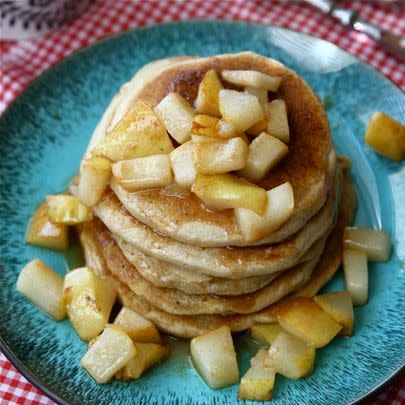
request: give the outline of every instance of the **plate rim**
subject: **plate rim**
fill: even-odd
[[[403,91],[399,86],[374,67],[369,62],[329,41],[311,34],[301,32],[297,30],[270,24],[236,20],[230,19],[219,19],[215,18],[210,20],[202,19],[172,21],[156,24],[152,24],[142,27],[136,27],[120,32],[114,34],[94,42],[74,51],[61,60],[50,66],[43,71],[36,77],[17,95],[0,115],[0,123],[4,120],[4,116],[9,114],[13,107],[28,92],[34,87],[42,82],[52,70],[78,57],[89,50],[103,45],[108,42],[113,41],[120,37],[129,36],[138,32],[161,27],[180,26],[186,27],[191,25],[200,24],[208,25],[215,24],[249,26],[254,26],[261,29],[275,29],[287,32],[293,32],[305,37],[318,40],[324,42],[337,48],[342,52],[350,56],[365,68],[371,70],[383,80],[398,90]],[[62,405],[67,405],[74,404],[76,400],[67,400],[64,396],[59,394],[54,388],[45,383],[17,356],[0,335],[0,349],[4,355],[11,363],[31,384],[56,403]],[[405,363],[394,371],[384,380],[374,387],[371,391],[349,403],[349,405],[358,405],[375,395],[402,373],[405,373]]]
[[[28,380],[33,386],[39,390],[49,398],[58,404],[63,405],[69,405],[74,403],[74,401],[70,400],[69,401],[61,395],[52,387],[45,383],[27,366],[24,363],[13,351],[6,343],[0,334],[0,349],[4,355],[22,376]]]

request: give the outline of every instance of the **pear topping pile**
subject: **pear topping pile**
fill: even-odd
[[[208,210],[233,209],[241,234],[246,241],[256,241],[268,235],[268,229],[274,231],[291,216],[294,208],[294,196],[292,186],[287,182],[269,191],[259,186],[260,182],[288,153],[289,131],[286,103],[280,99],[268,101],[268,91],[275,92],[280,86],[281,78],[250,70],[223,70],[222,79],[234,87],[241,87],[240,91],[226,88],[215,70],[207,71],[199,85],[198,94],[193,107],[178,93],[169,93],[154,107],[142,101],[136,103],[118,124],[107,132],[106,136],[92,151],[92,157],[82,163],[78,197],[81,203],[89,207],[97,203],[108,184],[110,176],[126,190],[132,192],[167,186],[173,183],[197,195]]]

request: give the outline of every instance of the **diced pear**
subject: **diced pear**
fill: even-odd
[[[113,164],[112,169],[114,177],[123,187],[129,191],[135,191],[166,186],[173,182],[173,174],[170,161],[169,156],[165,154],[160,155],[151,155],[151,156],[120,161]]]
[[[343,254],[343,266],[346,289],[350,295],[355,306],[364,305],[368,299],[368,273],[367,254],[363,251],[345,248]]]
[[[224,80],[230,83],[241,86],[246,87],[262,88],[269,90],[273,92],[277,91],[280,85],[281,81],[281,77],[268,75],[261,72],[250,70],[224,70],[221,75]]]
[[[31,219],[26,237],[26,242],[30,244],[52,249],[58,249],[63,250],[68,247],[68,232],[66,226],[52,223],[49,218],[48,213],[48,207],[46,202],[43,202],[36,210]]]
[[[89,350],[100,337],[102,335],[97,335],[97,336],[93,338],[88,341],[88,348]]]
[[[267,195],[265,190],[241,178],[228,174],[222,174],[210,176],[198,174],[191,190],[202,200],[207,207],[216,210],[231,208],[246,208],[260,215],[265,211],[267,204]]]
[[[194,127],[192,128],[193,134],[203,136],[217,138],[217,140],[221,140],[224,139],[220,137],[219,138],[217,129],[214,127]]]
[[[221,138],[208,136],[206,135],[202,135],[192,134],[191,138],[193,143],[193,144],[212,143],[216,143],[222,140]]]
[[[389,236],[385,231],[365,228],[350,227],[346,227],[344,235],[344,247],[365,251],[367,255],[367,259],[371,261],[388,261],[390,256],[392,245]]]
[[[259,102],[263,109],[268,103],[268,90],[265,88],[246,87],[244,91],[249,94],[256,96]]]
[[[313,370],[315,359],[315,347],[311,344],[297,337],[284,332],[281,332],[276,338],[270,348],[267,356],[265,360],[265,366],[273,369],[277,372],[291,379],[296,379],[310,375]]]
[[[218,99],[218,93],[223,87],[222,83],[218,75],[214,69],[210,69],[210,70],[206,72],[198,88],[198,93],[197,97],[195,101],[195,108],[196,112],[202,114],[206,114],[214,116],[220,116],[219,106]]]
[[[228,90],[224,89],[219,92],[219,106],[221,114],[225,120],[233,124],[239,131],[244,131],[265,118],[263,110],[255,96],[245,93],[232,90]]]
[[[252,136],[257,136],[261,134],[262,132],[266,132],[267,130],[268,120],[269,112],[268,114],[269,106],[269,102],[267,101],[263,103],[259,101],[264,113],[265,117],[265,118],[255,124],[251,127],[246,130],[246,133]],[[266,94],[267,96],[267,92],[266,90]]]
[[[218,125],[219,119],[215,117],[208,115],[203,114],[199,114],[195,116],[193,120],[193,124],[196,124],[201,127],[210,127],[214,128]]]
[[[111,172],[111,160],[101,157],[94,156],[83,161],[81,168],[80,178],[78,188],[78,192],[77,196],[80,202],[86,206],[90,207],[98,203],[108,184]]]
[[[151,343],[140,343],[136,342],[135,345],[138,350],[142,355],[144,360],[144,371],[152,367],[162,361],[168,358],[170,354],[170,349],[166,346],[161,344]]]
[[[192,135],[203,135],[208,137],[217,138],[220,140],[241,136],[243,135],[243,132],[239,130],[231,123],[218,118],[207,115],[199,114],[194,117],[192,131]]]
[[[280,304],[276,312],[277,319],[281,327],[288,332],[314,345],[316,349],[324,346],[330,342],[341,330],[342,326],[338,324],[335,320],[322,310],[323,309],[311,299],[306,297],[293,297]]]
[[[268,121],[267,128],[266,132],[275,137],[279,139],[284,143],[288,143],[290,139],[289,127],[288,120],[286,103],[282,99],[277,99],[272,101],[268,105],[267,109]]]
[[[246,130],[246,133],[253,136],[257,136],[266,131],[267,127],[267,119],[263,119],[255,124],[251,127]]]
[[[136,355],[136,349],[130,337],[124,331],[107,324],[103,332],[97,340],[89,349],[81,360],[81,366],[100,384],[106,383],[113,377],[115,373],[123,367],[132,357]]]
[[[249,151],[246,165],[243,169],[239,171],[240,175],[251,181],[256,182],[260,181],[281,159],[287,155],[288,151],[288,148],[281,140],[264,132],[254,139],[249,146]]]
[[[218,135],[224,138],[231,138],[239,136],[243,136],[245,134],[239,130],[231,123],[223,120],[219,120],[217,124],[217,127]]]
[[[168,357],[170,353],[169,349],[165,346],[160,344],[148,343],[134,343],[135,347],[137,351],[136,355],[132,357],[130,361],[122,368],[117,376],[117,378],[125,381],[138,378],[146,371],[150,368],[159,363],[163,361]]]
[[[263,214],[259,215],[250,209],[242,208],[236,208],[234,212],[238,227],[245,241],[256,241],[268,236],[279,228],[292,214],[294,210],[294,194],[290,183],[286,182],[272,189],[267,191],[267,202],[265,210]]]
[[[63,295],[63,278],[39,259],[35,259],[28,263],[21,271],[18,277],[16,285],[16,289],[47,314],[55,320],[63,320],[66,316],[65,302]]]
[[[252,365],[240,381],[238,397],[240,399],[260,401],[270,401],[274,385],[275,377],[275,372],[273,369],[265,367],[265,359],[267,355],[267,350],[262,348],[257,353],[251,360]]]
[[[394,160],[399,161],[405,158],[405,126],[394,120],[392,118],[381,112],[375,112],[370,119],[365,135],[365,142],[376,151],[386,157]]]
[[[235,138],[232,138],[226,141],[195,144],[195,150],[196,164],[197,172],[205,174],[220,174],[241,169],[246,165],[248,154],[248,145],[239,137]]]
[[[141,101],[132,107],[130,111],[123,118],[92,151],[93,155],[104,156],[114,161],[118,161],[159,154],[169,153],[173,150],[173,146],[164,126],[149,104]]]
[[[143,358],[138,351],[115,375],[116,380],[126,381],[138,379],[142,374],[144,370],[144,365]],[[136,344],[133,345],[136,346]]]
[[[160,101],[160,102],[155,108],[156,113],[163,123],[169,133],[178,143],[182,144],[189,140],[191,136],[191,131],[193,119],[195,114],[193,110],[186,100],[178,93],[170,93]]]
[[[256,366],[260,367],[264,367],[265,365],[265,360],[267,356],[268,352],[268,349],[263,347],[262,346],[250,360],[250,366],[252,367],[256,367]]]
[[[224,326],[200,336],[193,338],[190,343],[190,349],[192,361],[194,366],[200,375],[205,381],[210,388],[220,388],[237,383],[239,379],[239,370],[231,334],[229,326]]]
[[[49,218],[52,222],[56,224],[71,225],[75,225],[92,219],[92,214],[91,210],[80,202],[76,197],[70,195],[66,195],[50,195],[46,198],[48,210],[48,214]]]
[[[338,292],[332,292],[321,295],[314,296],[314,301],[329,315],[339,323],[343,328],[340,333],[340,334],[348,336],[352,335],[353,331],[354,320],[353,305],[350,295],[347,291],[342,291]]]
[[[190,189],[195,180],[196,176],[196,171],[194,153],[194,147],[193,142],[187,142],[181,145],[174,150],[170,153],[169,157],[174,175],[175,182],[183,188]]]
[[[111,310],[116,297],[116,291],[109,281],[98,278],[93,271],[89,267],[84,267],[73,270],[66,274],[64,282],[64,295],[68,316],[74,328],[82,339],[90,340],[96,336],[101,332],[108,321]]]
[[[134,342],[156,343],[160,343],[160,337],[159,333],[154,324],[140,315],[133,311],[123,306],[114,321],[114,325],[118,326],[128,334]]]
[[[277,335],[283,330],[278,323],[273,323],[271,324],[256,324],[251,327],[251,335],[254,340],[262,344],[268,345],[272,344]]]
[[[217,125],[220,119],[206,115],[200,115],[202,114],[196,116],[193,122],[192,129],[192,134],[203,135],[209,137],[215,137],[219,139],[223,139],[218,135]]]

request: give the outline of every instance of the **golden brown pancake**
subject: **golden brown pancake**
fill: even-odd
[[[105,264],[102,268],[97,270],[98,274],[108,278],[114,283],[117,288],[121,302],[125,306],[132,309],[148,319],[152,322],[162,331],[183,338],[192,338],[203,334],[224,325],[228,325],[233,332],[243,331],[249,328],[256,323],[269,323],[276,322],[272,305],[256,313],[251,314],[220,316],[222,315],[176,315],[170,314],[150,304],[143,298],[135,294],[124,284],[112,276]],[[315,272],[322,278],[323,273],[330,275],[334,274],[340,265],[341,259],[338,247],[342,242],[343,233],[339,236],[334,231],[327,243],[328,255],[323,254],[320,260],[317,264]],[[312,289],[312,278],[304,286]],[[324,285],[319,286],[319,280],[315,278],[316,288],[320,288]],[[95,266],[91,261],[88,265]]]
[[[297,286],[309,280],[311,273],[319,259],[325,244],[326,236],[311,247],[313,257],[306,261],[288,270],[264,287],[252,293],[235,296],[221,296],[210,294],[188,294],[174,288],[159,288],[144,278],[132,264],[125,258],[111,234],[99,221],[83,229],[81,239],[93,239],[98,244],[98,248],[113,276],[129,287],[135,294],[142,297],[151,304],[169,313],[181,315],[218,314],[224,315],[234,313],[248,313],[255,312],[275,302],[295,290]]]
[[[250,277],[238,279],[230,279],[208,276],[193,269],[177,266],[167,262],[162,261],[144,253],[132,246],[131,249],[125,249],[126,244],[118,238],[117,242],[127,260],[135,266],[142,275],[145,278],[158,287],[175,288],[190,294],[242,295],[258,290],[268,284],[280,274],[274,273],[270,275]],[[314,253],[309,249],[302,259],[302,263],[308,261],[314,257]]]
[[[228,279],[208,276],[197,271],[179,267],[166,262],[161,261],[142,252],[133,248],[130,250],[122,251],[127,260],[131,263],[144,278],[157,287],[171,288],[175,288],[190,294],[240,295],[255,291],[270,283],[273,279],[277,277],[279,273],[275,273],[271,275],[251,277],[240,279]],[[91,252],[95,250],[95,240],[94,233],[108,232],[113,236],[102,223],[101,221],[96,218],[84,224],[80,233],[80,237],[82,245],[88,245],[87,251]],[[310,260],[315,255],[309,254],[304,261]],[[119,248],[122,246],[117,241]]]

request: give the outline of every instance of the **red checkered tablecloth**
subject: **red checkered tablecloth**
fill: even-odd
[[[33,40],[0,42],[1,51],[0,68],[0,114],[25,86],[45,69],[61,60],[72,52],[110,35],[132,28],[170,21],[196,19],[234,19],[276,25],[312,34],[332,42],[361,58],[372,65],[400,87],[405,90],[405,65],[384,51],[362,34],[347,31],[331,18],[326,17],[302,3],[289,1],[251,0],[133,0],[94,1],[86,12],[60,29]],[[54,403],[34,387],[14,368],[0,351],[0,404],[49,404]],[[405,35],[405,12],[398,6],[387,6],[371,2],[342,0],[341,5],[355,9],[367,20],[404,37]],[[384,404],[394,404],[399,405],[405,403],[405,383],[403,374],[396,378],[366,403],[377,405]]]

